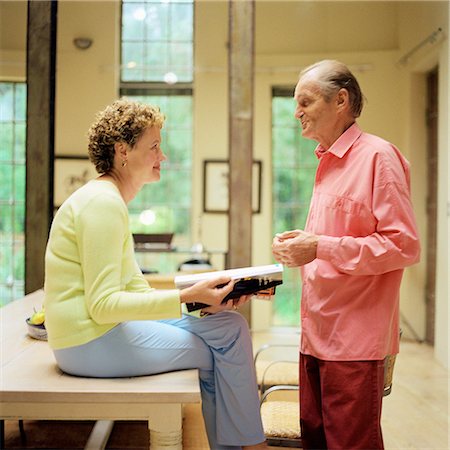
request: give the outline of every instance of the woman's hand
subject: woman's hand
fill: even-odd
[[[234,286],[235,282],[229,277],[222,276],[214,279],[201,281],[196,283],[193,285],[180,291],[180,298],[182,303],[195,303],[193,302],[204,303],[213,306],[219,306],[224,298],[231,292]]]
[[[219,305],[214,306],[210,306],[202,309],[202,313],[215,314],[222,311],[231,310],[236,310],[251,299],[253,295],[244,295],[236,299],[231,299],[226,302]]]

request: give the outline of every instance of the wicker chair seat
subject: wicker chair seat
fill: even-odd
[[[299,385],[299,378],[298,363],[279,361],[275,363],[272,361],[261,360],[256,363],[257,380],[260,387],[263,382],[265,386],[282,385]]]
[[[299,406],[297,402],[287,401],[266,401],[261,406],[261,413],[264,430],[266,437],[297,439],[300,439],[300,427]]]

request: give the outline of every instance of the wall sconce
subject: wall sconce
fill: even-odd
[[[73,43],[77,49],[84,50],[86,50],[92,46],[93,41],[91,38],[83,37],[73,38]]]

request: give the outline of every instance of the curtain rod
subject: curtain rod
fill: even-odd
[[[438,29],[433,32],[427,37],[409,51],[398,60],[398,64],[402,66],[405,66],[408,62],[409,60],[412,56],[414,54],[423,47],[428,44],[433,44],[437,42],[438,38],[442,35],[443,35],[443,31],[441,27],[438,28]]]

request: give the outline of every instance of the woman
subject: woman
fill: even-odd
[[[88,134],[90,158],[100,175],[72,194],[59,209],[52,224],[46,253],[45,296],[46,324],[49,340],[59,367],[69,374],[92,377],[129,377],[192,368],[199,368],[203,413],[211,449],[266,448],[259,411],[259,402],[253,364],[251,337],[245,319],[233,310],[247,301],[247,297],[221,304],[222,299],[234,288],[229,277],[200,282],[186,289],[161,291],[151,289],[137,266],[126,206],[146,183],[159,181],[161,162],[166,159],[161,149],[160,131],[165,118],[157,108],[125,100],[118,100],[99,113]],[[181,314],[181,304],[195,301],[210,305],[202,310],[202,318]]]

